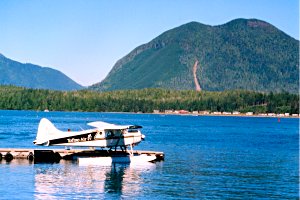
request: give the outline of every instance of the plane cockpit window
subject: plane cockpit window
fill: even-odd
[[[132,132],[138,132],[138,129],[128,129],[128,132],[134,133]]]

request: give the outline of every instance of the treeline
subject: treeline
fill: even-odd
[[[88,111],[111,112],[153,112],[153,110],[177,110],[200,111],[206,110],[209,111],[229,112],[236,111],[243,112],[266,113],[291,113],[289,114],[299,113],[299,95],[284,92],[280,93],[262,93],[250,91],[237,90],[233,91],[215,92],[206,92],[208,91],[199,92],[186,90],[180,91],[161,89],[128,90],[107,92],[98,92],[86,90],[67,92],[37,89],[29,89],[11,86],[0,86],[0,109],[8,110],[43,110],[48,109],[52,111]]]

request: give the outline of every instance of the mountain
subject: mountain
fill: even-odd
[[[236,89],[242,89],[269,92],[271,91],[276,92],[285,91],[294,93],[298,93],[299,89],[299,41],[286,34],[267,22],[256,19],[236,19],[225,24],[216,26],[205,25],[197,22],[191,22],[165,32],[151,41],[136,48],[117,62],[104,80],[91,86],[90,89],[102,91],[130,89],[153,88],[163,88],[180,90],[189,89],[194,89],[210,91],[220,91]]]
[[[30,88],[48,89],[55,90],[76,90],[84,88],[61,72],[47,67],[41,67],[37,65],[29,64],[25,64],[18,62],[12,60],[0,54],[0,85],[12,85],[25,87]]]

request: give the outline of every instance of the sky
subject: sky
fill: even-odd
[[[80,84],[86,86],[99,82],[104,79],[116,62],[138,46],[146,43],[168,30],[189,22],[194,21],[209,25],[220,25],[237,18],[255,18],[269,22],[289,35],[299,40],[299,0],[25,0],[0,0],[0,53],[9,58],[22,63],[30,63],[59,70]]]

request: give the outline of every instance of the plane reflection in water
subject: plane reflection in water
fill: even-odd
[[[94,166],[78,167],[78,165],[67,163],[61,163],[57,165],[46,164],[40,165],[34,165],[35,171],[35,199],[59,199],[72,198],[75,194],[78,199],[84,198],[91,199],[116,198],[133,197],[141,196],[143,192],[142,186],[143,182],[142,173],[149,173],[156,168],[156,164],[150,163],[144,166],[125,164],[115,164],[111,166]]]

